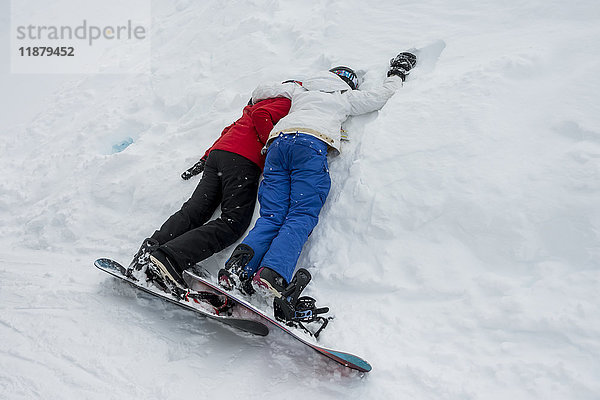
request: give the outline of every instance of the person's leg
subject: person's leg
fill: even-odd
[[[278,273],[289,282],[293,276],[297,261],[303,246],[313,229],[317,225],[319,213],[326,200],[331,184],[326,156],[327,148],[325,144],[317,139],[303,135],[299,135],[296,139],[290,166],[291,173],[290,190],[290,202],[289,209],[284,222],[277,235],[272,241],[268,252],[264,255],[260,266],[270,268]]]
[[[289,146],[285,137],[280,137],[270,144],[265,164],[263,179],[260,186],[258,195],[260,206],[260,217],[242,243],[251,247],[255,255],[245,267],[246,274],[251,277],[257,270],[264,255],[269,248],[273,239],[277,234],[287,215],[289,207],[290,175],[288,167],[288,156],[285,149]]]
[[[249,226],[254,211],[259,178],[261,173],[260,168],[249,160],[239,155],[225,151],[215,150],[209,154],[216,161],[217,173],[221,180],[222,201],[221,206],[221,215],[215,219],[188,231],[162,245],[160,249],[172,258],[182,271],[220,251],[229,246],[239,239]]]
[[[201,225],[208,220],[213,213],[220,201],[221,195],[221,180],[219,176],[214,157],[209,157],[207,161],[203,175],[191,197],[182,207],[182,208],[165,221],[159,230],[155,231],[153,235],[149,238],[145,239],[130,265],[130,269],[140,270],[148,263],[150,254],[154,252],[162,245],[177,237],[195,227]]]
[[[162,245],[199,226],[203,225],[213,214],[221,200],[222,195],[217,156],[211,152],[207,160],[202,177],[195,190],[188,201],[187,200],[179,210],[163,223],[159,230],[155,231],[151,238],[155,240]]]

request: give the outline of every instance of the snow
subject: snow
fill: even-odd
[[[0,64],[0,172],[0,398],[11,399],[229,398],[494,399],[600,399],[600,74],[600,4],[596,1],[362,1],[178,1],[152,1],[151,74],[29,75],[10,74],[8,56]],[[138,293],[92,267],[94,259],[104,256],[128,262],[140,243],[189,197],[199,178],[184,182],[178,175],[194,163],[225,126],[237,118],[258,82],[301,78],[335,65],[348,65],[365,72],[364,88],[382,82],[389,59],[404,49],[422,46],[440,38],[448,44],[433,70],[417,72],[380,112],[351,119],[346,127],[352,140],[344,143],[341,156],[330,159],[332,190],[317,225],[298,262],[314,275],[307,292],[335,311],[336,318],[323,334],[322,343],[366,358],[374,367],[368,375],[350,371],[276,332],[264,339],[248,336]],[[3,0],[0,11],[2,45],[8,55],[10,2]],[[231,247],[203,263],[214,273],[230,253]],[[118,154],[112,147],[130,139],[134,142]]]

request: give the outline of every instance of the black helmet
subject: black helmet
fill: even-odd
[[[356,90],[358,87],[358,78],[355,72],[351,69],[347,67],[343,66],[338,66],[329,70],[329,72],[335,73],[342,79],[350,86],[352,90]]]

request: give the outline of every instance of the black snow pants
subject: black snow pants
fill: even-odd
[[[250,223],[254,212],[261,169],[253,162],[237,154],[221,150],[213,150],[209,154],[201,180],[189,200],[183,204],[182,208],[170,217],[152,236],[160,245],[159,249],[166,253],[182,271],[231,245],[243,235]],[[217,219],[209,220],[219,205],[221,205],[221,214]]]

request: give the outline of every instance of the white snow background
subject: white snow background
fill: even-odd
[[[3,52],[0,79],[0,399],[280,399],[600,399],[600,4],[597,0],[411,1],[261,1],[152,1],[151,75],[21,75],[9,73],[9,1],[2,0],[0,14]],[[333,310],[336,318],[322,336],[323,344],[359,355],[371,362],[374,370],[366,375],[348,370],[277,332],[263,338],[245,335],[139,293],[92,267],[95,259],[106,255],[127,263],[139,244],[188,198],[199,180],[181,181],[179,174],[194,163],[226,125],[238,118],[253,89],[259,82],[299,78],[341,64],[366,71],[364,88],[383,81],[389,59],[402,50],[441,39],[448,43],[433,72],[415,74],[381,111],[348,121],[350,138],[339,157],[330,159],[332,188],[318,226],[304,248],[299,264],[310,269],[314,280],[306,291]],[[231,247],[204,263],[213,273],[230,254]],[[118,154],[112,146],[130,136],[135,142]]]

